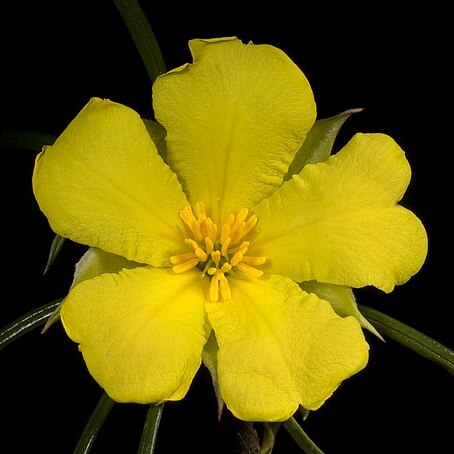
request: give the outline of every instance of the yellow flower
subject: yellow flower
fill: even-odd
[[[267,45],[245,45],[235,38],[190,41],[194,61],[159,77],[153,87],[155,117],[167,129],[167,165],[161,158],[140,117],[129,108],[106,100],[92,99],[57,140],[37,157],[33,181],[36,198],[55,233],[92,247],[80,266],[81,274],[61,307],[62,322],[69,336],[78,343],[90,373],[115,401],[153,403],[183,398],[200,366],[203,348],[213,330],[218,344],[217,371],[221,396],[235,416],[247,420],[277,421],[287,419],[301,404],[308,409],[317,409],[345,379],[363,368],[367,364],[368,348],[358,322],[353,317],[339,318],[328,302],[302,290],[297,283],[311,280],[354,287],[373,285],[388,292],[411,277],[422,265],[426,252],[426,234],[421,222],[409,211],[398,204],[410,180],[410,168],[401,149],[390,137],[379,134],[356,135],[340,152],[319,164],[306,165],[300,174],[283,184],[284,174],[315,120],[315,106],[311,89],[303,74],[282,51]]]

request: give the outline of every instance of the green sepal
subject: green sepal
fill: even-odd
[[[454,375],[454,351],[444,345],[413,328],[389,316],[367,306],[359,305],[359,308],[362,312],[372,323],[380,333],[410,349],[448,371],[450,374]]]
[[[247,421],[241,421],[241,426],[239,431],[240,445],[238,452],[243,453],[258,453],[260,450],[260,441],[259,436],[253,422]]]
[[[316,294],[319,297],[329,302],[337,314],[342,317],[353,316],[360,324],[365,329],[366,329],[383,341],[384,339],[370,322],[363,316],[358,308],[355,297],[351,288],[345,286],[332,284],[320,283],[316,281],[308,281],[299,284],[302,289],[307,292]]]
[[[45,274],[50,270],[58,256],[66,239],[57,234],[55,234],[54,238],[51,245],[47,262],[45,267],[44,274]]]
[[[310,414],[310,410],[304,408],[301,404],[298,409],[299,413],[300,414],[303,421],[306,421]]]
[[[92,447],[96,437],[115,403],[108,395],[104,392],[86,424],[75,448],[72,454],[88,454]]]
[[[0,330],[0,350],[10,343],[16,340],[33,329],[45,323],[46,321],[59,306],[64,298],[60,298],[41,306],[25,314]]]
[[[41,334],[42,334],[46,333],[49,328],[61,319],[60,315],[61,305],[63,303],[64,299],[62,299],[60,304],[58,306],[49,317],[46,322],[43,329],[42,328]]]
[[[152,454],[155,448],[157,436],[158,431],[164,404],[156,405],[150,403],[145,420],[141,438],[139,445],[138,454]]]
[[[221,395],[219,386],[217,368],[217,356],[219,348],[214,332],[212,331],[207,342],[206,343],[202,352],[202,360],[204,364],[207,368],[211,375],[218,406],[218,419],[220,419],[224,408],[224,402]]]
[[[54,143],[56,139],[56,137],[52,135],[31,131],[9,131],[0,133],[0,148],[17,148],[40,152],[44,145],[50,145]]]
[[[265,422],[263,426],[263,434],[262,443],[260,449],[260,454],[271,454],[273,450],[275,444],[276,438],[277,433],[282,424],[281,422]]]
[[[142,265],[127,259],[121,256],[106,252],[98,248],[89,248],[76,265],[73,281],[71,287],[72,288],[76,285],[86,280],[91,279],[105,273],[119,273],[123,268],[131,269]]]
[[[161,157],[163,161],[167,163],[167,148],[165,139],[167,134],[167,132],[163,126],[157,122],[152,120],[143,119],[143,121],[149,134],[157,149],[158,153]]]
[[[317,120],[309,132],[303,144],[296,154],[290,165],[287,173],[284,178],[284,181],[289,180],[295,174],[299,174],[305,165],[325,161],[331,154],[334,143],[340,129],[347,119],[354,113],[360,112],[364,109],[351,109],[329,118]]]

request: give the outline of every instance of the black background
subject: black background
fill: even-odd
[[[381,3],[369,3],[365,11],[344,6],[309,8],[303,3],[293,8],[281,2],[247,11],[243,5],[226,3],[156,6],[145,0],[141,2],[159,41],[169,69],[191,60],[186,43],[194,37],[238,36],[244,41],[273,44],[285,51],[303,70],[312,85],[321,119],[350,108],[363,107],[366,111],[349,119],[338,137],[337,149],[356,132],[382,132],[392,135],[407,153],[414,174],[403,203],[423,220],[429,235],[429,255],[421,272],[389,295],[367,288],[355,292],[360,303],[380,309],[452,347],[452,296],[450,272],[452,259],[450,157],[452,150],[452,102],[451,37],[448,32],[448,14],[434,3],[427,9],[396,10]],[[1,83],[0,88],[0,129],[32,130],[58,135],[92,96],[104,97],[131,106],[144,117],[151,116],[151,89],[146,72],[113,2],[18,2],[1,9],[0,16]],[[371,346],[370,362],[366,370],[344,383],[320,410],[311,414],[304,427],[326,453],[447,452],[451,438],[453,398],[452,377],[440,368],[390,340],[385,345],[366,333]],[[35,331],[1,351],[0,402],[3,421],[0,427],[0,452],[70,453],[101,393],[87,372],[75,345],[66,337],[58,324],[43,336]],[[66,243],[54,269],[46,276],[42,275],[53,234],[37,208],[30,187],[35,152],[17,150],[1,150],[2,244],[2,302],[0,308],[1,327],[31,309],[64,295],[71,281],[72,267],[85,248]],[[239,440],[236,424],[227,413],[219,424],[216,419],[216,406],[207,372],[202,368],[185,400],[165,406],[156,452],[234,453]],[[91,452],[136,452],[146,408],[139,405],[116,405]],[[300,452],[283,430],[279,432],[275,453]]]

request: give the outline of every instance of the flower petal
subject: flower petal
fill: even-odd
[[[291,416],[301,403],[306,409],[316,409],[327,399],[343,380],[362,369],[367,363],[368,347],[357,321],[351,317],[341,318],[335,314],[329,303],[303,291],[291,280],[282,276],[269,275],[255,280],[230,279],[233,297],[221,303],[207,303],[206,308],[219,345],[218,362],[218,372],[221,394],[229,409],[240,419],[258,421],[275,421],[284,420]]]
[[[200,279],[200,272],[189,272],[178,275],[169,270],[149,267],[140,267],[133,269],[126,269],[117,274],[105,274],[80,283],[72,289],[61,308],[62,321],[69,336],[78,343],[90,373],[114,400],[121,402],[152,403],[183,398],[201,362],[202,349],[209,335],[203,304],[207,289],[205,280]]]
[[[268,45],[244,44],[235,37],[211,40],[193,40],[189,43],[194,60],[193,64],[184,66],[158,78],[153,87],[153,98],[156,117],[167,131],[168,162],[180,177],[191,203],[203,202],[216,221],[223,221],[226,215],[243,207],[251,207],[270,194],[280,185],[291,161],[315,119],[315,106],[311,89],[304,75],[292,61],[280,50]]]
[[[77,242],[99,248],[134,261],[160,266],[176,251],[175,246],[182,241],[176,226],[180,224],[178,213],[187,203],[177,178],[162,161],[142,121],[136,112],[122,105],[93,98],[73,121],[52,146],[48,147],[37,157],[33,179],[34,193],[41,209],[47,217],[53,230],[64,237],[68,237]]]
[[[357,134],[341,151],[323,163],[305,166],[301,173],[285,184],[270,197],[254,209],[259,221],[260,232],[250,247],[251,255],[267,256],[267,261],[263,268],[271,272],[285,275],[299,282],[311,280],[354,287],[373,285],[387,292],[391,291],[395,285],[404,283],[421,268],[427,254],[427,236],[422,223],[412,212],[396,204],[404,194],[410,179],[410,168],[402,149],[389,137],[382,134]]]

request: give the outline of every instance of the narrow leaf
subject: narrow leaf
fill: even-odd
[[[16,340],[33,329],[45,323],[46,321],[52,314],[60,304],[63,298],[58,299],[39,307],[27,313],[0,330],[0,350],[10,343]]]
[[[147,19],[137,0],[113,0],[128,29],[147,71],[152,84],[160,74],[166,73],[166,69],[159,45]]]
[[[85,454],[89,453],[98,434],[102,426],[110,412],[115,402],[104,392],[97,404],[89,419],[73,452],[73,454]]]
[[[56,139],[56,137],[52,135],[30,131],[9,131],[0,133],[0,148],[17,148],[40,152],[44,145],[50,145],[54,143]]]
[[[364,109],[351,109],[329,118],[317,120],[309,132],[303,144],[296,154],[283,181],[289,180],[294,174],[298,174],[306,164],[322,162],[330,157],[335,140],[340,129],[347,119],[354,113],[360,112]]]
[[[49,270],[50,270],[59,254],[63,245],[66,239],[62,237],[57,234],[56,234],[52,242],[48,258],[44,272],[45,275]]]
[[[150,404],[148,410],[145,420],[144,426],[138,450],[138,454],[151,454],[154,452],[158,430],[164,404],[156,405]]]
[[[291,417],[283,423],[283,425],[293,439],[303,451],[307,454],[323,454],[323,452],[309,437],[294,418]]]
[[[375,327],[381,334],[394,340],[429,360],[432,361],[449,372],[454,375],[454,351],[440,343],[416,330],[398,321],[391,317],[371,308],[361,305],[357,305],[363,314]]]

